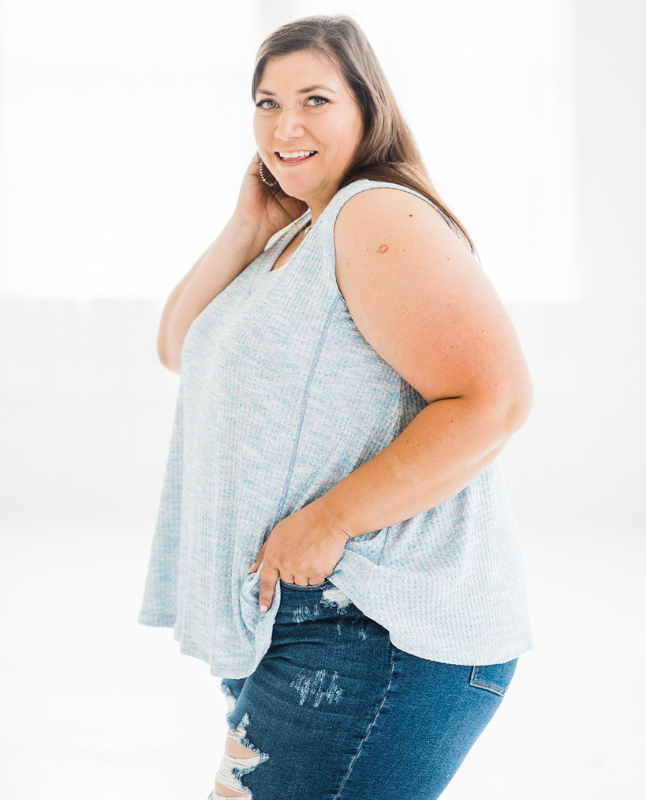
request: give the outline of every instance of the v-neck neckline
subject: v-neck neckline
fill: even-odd
[[[274,265],[280,256],[294,239],[299,235],[306,226],[308,221],[311,220],[311,213],[306,211],[302,218],[303,225],[296,225],[294,235],[290,236],[283,246],[272,260],[267,271],[265,272],[265,276],[267,276],[280,273],[283,269],[293,266],[294,259],[300,249],[305,243],[307,236],[311,235],[311,231],[316,223],[310,225],[310,232],[304,238],[292,254],[287,262],[280,267],[274,270]]]

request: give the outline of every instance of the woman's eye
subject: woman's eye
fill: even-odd
[[[272,109],[278,105],[273,100],[268,99],[257,102],[255,106],[264,110],[274,110]],[[330,102],[325,98],[317,96],[313,96],[308,98],[308,104],[310,100],[311,101],[321,101],[312,103],[312,105],[317,106],[324,105]],[[273,103],[273,106],[269,107],[264,104]]]

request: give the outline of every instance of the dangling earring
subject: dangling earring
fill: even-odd
[[[266,180],[264,176],[263,169],[265,165],[261,159],[259,162],[259,169],[261,180],[268,186],[272,187],[278,184],[278,180],[275,180],[271,183]]]

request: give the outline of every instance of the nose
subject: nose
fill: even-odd
[[[276,139],[286,142],[295,138],[303,137],[303,126],[300,120],[299,112],[285,107],[280,113],[275,131],[275,135]]]

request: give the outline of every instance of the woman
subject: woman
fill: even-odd
[[[497,456],[530,412],[531,388],[527,367],[508,316],[477,260],[468,234],[436,193],[371,47],[355,22],[344,15],[297,20],[274,31],[259,49],[252,87],[257,153],[246,171],[235,212],[220,235],[173,291],[162,314],[158,348],[163,365],[182,375],[171,444],[140,623],[173,627],[182,652],[206,660],[227,696],[229,732],[211,798],[371,800],[438,797],[498,707],[521,654],[532,647],[517,531],[507,499]]]

